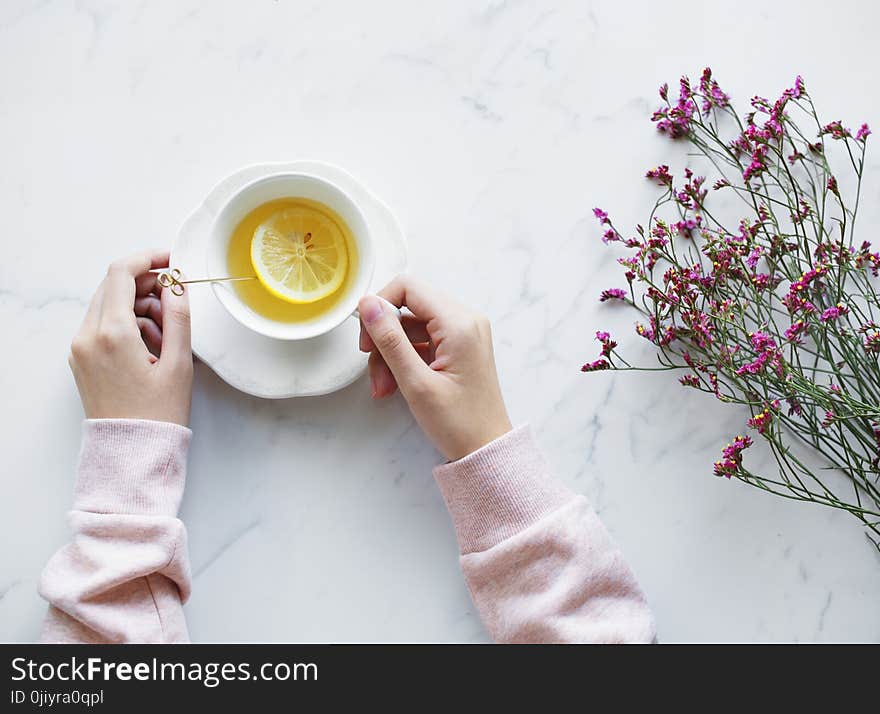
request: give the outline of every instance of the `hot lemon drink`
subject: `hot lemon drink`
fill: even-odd
[[[283,198],[262,204],[245,216],[235,228],[229,243],[227,259],[229,274],[234,276],[257,275],[257,280],[236,282],[231,285],[243,302],[255,312],[269,319],[282,322],[305,322],[319,317],[330,310],[344,298],[357,272],[357,252],[351,231],[337,213],[322,203],[302,198]]]

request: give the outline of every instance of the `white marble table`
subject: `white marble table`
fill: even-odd
[[[578,367],[594,353],[593,330],[630,320],[597,304],[596,292],[616,277],[613,255],[599,244],[590,208],[601,205],[629,224],[643,218],[651,190],[638,179],[645,168],[675,154],[647,122],[658,84],[711,63],[720,81],[738,98],[779,92],[800,72],[826,112],[880,125],[880,98],[874,90],[878,9],[861,2],[837,2],[833,14],[820,3],[693,4],[678,12],[654,2],[400,2],[44,2],[9,1],[0,4],[0,201],[3,223],[0,312],[3,328],[0,532],[0,641],[26,641],[36,637],[44,605],[34,590],[44,561],[64,541],[81,412],[65,353],[92,290],[110,258],[148,245],[170,245],[182,220],[216,181],[241,165],[266,160],[321,158],[348,168],[394,208],[409,237],[412,270],[478,306],[493,318],[500,372],[513,419],[532,422],[558,475],[592,500],[628,556],[654,606],[662,640],[879,640],[880,558],[848,515],[779,500],[711,475],[711,462],[741,417],[664,378],[580,374]],[[183,511],[190,538],[195,590],[186,612],[196,641],[482,641],[486,637],[458,573],[454,538],[429,470],[439,460],[398,399],[372,404],[365,379],[332,396],[272,402],[237,394],[201,364],[196,369],[190,473]],[[870,161],[864,223],[879,221],[880,161],[875,142]]]

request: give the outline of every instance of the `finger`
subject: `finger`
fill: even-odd
[[[430,341],[425,321],[416,317],[407,315],[401,316],[401,324],[409,340],[414,343],[423,343]]]
[[[143,297],[136,297],[134,304],[134,312],[136,316],[150,318],[161,330],[162,324],[162,310],[160,298],[153,295],[148,295]]]
[[[162,333],[158,325],[151,318],[139,316],[136,320],[142,338],[149,352],[156,357],[160,357],[162,346]]]
[[[431,365],[435,360],[435,348],[433,344],[429,342],[423,342],[425,343],[414,344],[415,349],[426,365]]]
[[[144,296],[152,294],[158,294],[159,292],[157,283],[158,283],[159,274],[154,272],[146,272],[136,277],[135,281],[136,287],[136,296]]]
[[[398,307],[406,306],[413,314],[426,322],[440,316],[451,307],[457,307],[454,302],[423,283],[407,275],[399,275],[381,290],[377,294]]]
[[[161,292],[162,322],[162,330],[163,336],[161,358],[162,362],[168,361],[172,367],[192,365],[190,313],[188,297],[188,291],[184,290],[181,295],[176,295],[168,288],[163,288]]]
[[[360,322],[359,345],[359,350],[363,352],[371,352],[376,348],[364,325],[362,319]]]
[[[102,281],[95,292],[89,304],[80,329],[80,333],[94,333],[97,329],[99,324],[104,292],[104,282]]]
[[[133,319],[131,314],[136,293],[135,279],[155,267],[160,267],[167,264],[169,257],[168,251],[147,251],[134,254],[116,261],[109,266],[105,283],[105,293],[101,320],[105,319],[121,322],[129,321]]]
[[[387,397],[397,391],[397,384],[395,379],[380,353],[375,351],[370,354],[368,362],[369,375],[370,379],[371,395],[374,399],[379,399]]]
[[[375,351],[370,354],[368,363],[372,398],[378,399],[390,396],[397,390],[396,380],[379,352]],[[430,343],[426,342],[413,345],[416,351],[425,363],[429,365],[434,361],[434,346]]]
[[[430,340],[427,330],[426,323],[422,320],[413,316],[407,315],[402,315],[401,321],[404,331],[411,342],[416,343],[426,342]],[[360,328],[359,343],[360,352],[371,352],[375,349],[375,345],[361,322]]]
[[[418,379],[432,373],[422,360],[407,337],[397,315],[379,299],[375,296],[367,295],[360,300],[358,308],[361,319],[370,337],[394,376],[397,383],[406,395],[409,387]]]

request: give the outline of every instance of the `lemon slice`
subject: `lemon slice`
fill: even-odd
[[[312,210],[293,207],[276,212],[257,227],[251,245],[251,260],[258,279],[267,290],[278,298],[293,303],[312,303],[327,297],[339,289],[346,275],[348,264],[347,246],[341,230],[332,220]]]

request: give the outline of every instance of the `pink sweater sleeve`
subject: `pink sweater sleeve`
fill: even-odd
[[[142,420],[112,419],[85,421],[72,510],[69,515],[73,538],[48,561],[39,585],[40,594],[50,603],[41,638],[43,642],[80,643],[159,643],[188,641],[182,606],[190,594],[190,578],[185,529],[177,514],[184,488],[190,430],[175,424]]]
[[[529,428],[516,429],[461,460],[436,467],[434,473],[456,528],[465,579],[477,608],[491,636],[498,642],[537,643],[652,642],[656,630],[646,600],[626,562],[585,498],[575,494],[551,477]]]

